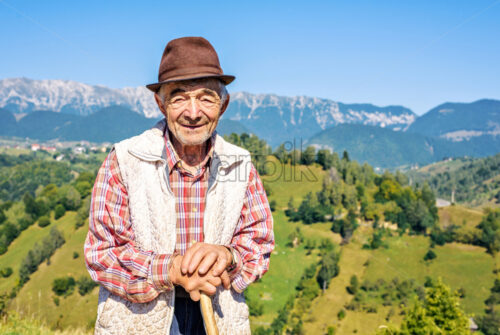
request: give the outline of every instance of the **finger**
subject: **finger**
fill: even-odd
[[[197,243],[188,248],[182,259],[181,267],[181,271],[184,276],[187,273],[189,265],[193,256],[196,252],[202,245],[202,243]]]
[[[219,278],[220,278],[225,289],[229,289],[231,284],[230,278],[229,277],[229,273],[228,275],[227,271],[224,271]]]
[[[223,280],[219,277],[208,277],[208,282],[214,286],[218,286],[221,285],[222,281]]]
[[[189,274],[193,274],[198,268],[200,264],[204,258],[208,253],[208,252],[207,248],[203,247],[199,247],[196,251],[192,256],[188,265],[187,271]]]
[[[227,267],[229,262],[225,255],[223,254],[218,256],[217,262],[213,268],[213,270],[212,274],[215,276],[220,276],[226,268]]]
[[[216,287],[208,282],[206,282],[201,290],[204,293],[210,296],[214,295],[216,292]]]
[[[198,273],[201,275],[205,275],[212,267],[217,261],[219,256],[216,252],[212,251],[205,255],[205,256],[198,269]]]
[[[189,292],[191,300],[195,301],[199,301],[201,296],[199,291],[198,290],[194,290]]]

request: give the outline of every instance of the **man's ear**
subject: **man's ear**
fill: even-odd
[[[165,117],[167,115],[165,107],[162,100],[158,94],[156,93],[155,92],[154,97],[156,102],[160,110]]]
[[[230,94],[228,93],[225,101],[223,106],[221,108],[221,112],[219,116],[219,117],[222,116],[222,115],[226,110],[229,104],[230,100]]]

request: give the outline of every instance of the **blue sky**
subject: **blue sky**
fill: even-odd
[[[468,102],[483,98],[500,99],[500,0],[449,1],[199,1],[29,1],[0,0],[0,78],[23,77],[38,79],[66,79],[118,88],[143,85],[156,81],[160,57],[168,40],[183,36],[205,36],[218,51],[224,72],[238,77],[228,88],[230,92],[275,93],[281,95],[305,95],[326,98],[347,103],[373,103],[379,105],[403,105],[420,114],[445,101]]]

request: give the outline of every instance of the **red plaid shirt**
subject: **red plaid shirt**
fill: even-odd
[[[98,172],[92,195],[89,222],[89,230],[85,243],[85,257],[87,268],[92,278],[113,293],[133,302],[147,302],[153,300],[159,293],[172,288],[168,278],[168,267],[172,255],[159,254],[136,247],[133,228],[129,214],[127,189],[123,185],[116,155],[113,149],[107,157]],[[236,267],[230,273],[233,288],[241,292],[251,283],[268,271],[270,254],[274,247],[273,222],[266,194],[255,167],[252,164],[246,195],[237,227],[230,246],[236,259]],[[183,255],[192,241],[203,242],[203,223],[210,162],[213,152],[214,134],[209,141],[209,153],[196,173],[192,174],[182,167],[182,163],[169,140],[167,131],[165,135],[165,146],[169,175],[169,181],[176,200],[176,231],[177,235],[175,251]]]

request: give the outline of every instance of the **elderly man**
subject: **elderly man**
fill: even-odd
[[[186,37],[170,41],[164,50],[159,71],[159,82],[146,86],[155,93],[155,99],[165,119],[142,134],[116,144],[99,170],[92,194],[88,233],[85,245],[85,258],[88,270],[93,279],[100,284],[98,311],[95,334],[205,334],[198,300],[201,293],[211,295],[217,326],[221,334],[250,334],[248,310],[242,293],[247,286],[268,271],[270,254],[274,246],[273,222],[267,198],[260,179],[247,151],[227,142],[215,132],[219,118],[227,108],[230,98],[225,86],[234,80],[233,76],[223,74],[216,52],[208,41],[199,37]]]

